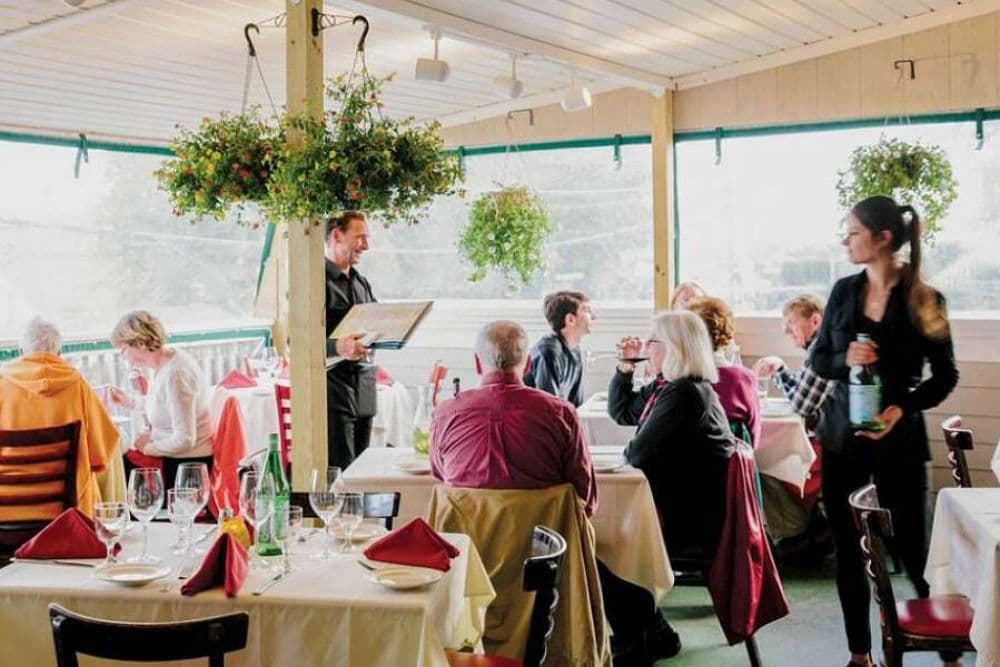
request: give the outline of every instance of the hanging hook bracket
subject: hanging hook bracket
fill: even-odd
[[[723,129],[721,126],[715,128],[715,135],[714,139],[715,143],[715,159],[714,164],[717,165],[721,164],[722,158],[722,147]]]
[[[911,59],[895,60],[893,64],[895,70],[902,72],[902,68],[901,65],[909,65],[909,79],[914,81],[915,77],[915,61]]]
[[[243,31],[245,39],[247,43],[249,57],[256,57],[256,51],[255,46],[250,36],[249,32],[251,29],[258,33],[259,36],[260,31],[259,27],[254,23],[247,23],[244,27]]]
[[[352,24],[363,23],[363,29],[357,44],[357,52],[364,52],[365,50],[366,41],[370,27],[368,19],[362,15],[357,15],[352,19]]]
[[[977,108],[976,111],[975,122],[976,126],[975,133],[975,139],[974,150],[982,150],[984,143],[984,124],[985,112],[983,108]]]

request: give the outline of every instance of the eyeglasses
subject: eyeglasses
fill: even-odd
[[[654,343],[661,344],[662,342],[661,340],[651,337],[645,341],[646,345],[649,345]]]

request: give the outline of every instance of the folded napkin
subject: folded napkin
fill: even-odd
[[[223,533],[216,540],[207,553],[198,569],[181,588],[181,593],[189,596],[222,584],[227,597],[235,597],[246,579],[249,567],[248,554],[241,544],[229,533]]]
[[[163,462],[163,458],[145,454],[136,449],[129,449],[124,456],[133,466],[140,468],[157,468],[162,470]]]
[[[20,559],[104,558],[106,554],[106,546],[97,538],[93,520],[74,508],[69,508],[54,519],[34,537],[16,550],[14,556]]]
[[[363,552],[365,557],[372,560],[430,568],[446,571],[450,570],[450,559],[459,555],[459,550],[440,536],[421,517],[416,517],[372,544]]]
[[[395,383],[392,377],[386,370],[379,366],[375,366],[375,374],[376,384],[386,386],[391,386]]]
[[[257,387],[256,381],[241,371],[235,369],[231,371],[220,381],[219,386],[224,388],[231,389]]]

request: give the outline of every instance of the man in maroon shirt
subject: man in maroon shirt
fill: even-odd
[[[575,408],[566,401],[523,384],[522,377],[528,358],[527,335],[519,323],[497,320],[484,326],[476,336],[475,361],[481,384],[436,407],[431,424],[431,466],[433,474],[450,486],[495,489],[537,489],[570,482],[584,501],[588,517],[597,508],[597,487],[593,466],[579,426]],[[657,659],[675,655],[680,649],[679,639],[656,608],[651,593],[615,576],[598,560],[605,610],[614,635],[612,642],[615,665],[644,666]]]

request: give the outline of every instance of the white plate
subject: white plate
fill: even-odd
[[[593,394],[592,400],[600,402],[608,402],[608,393],[605,391],[600,391]]]
[[[397,470],[410,474],[417,475],[421,475],[430,474],[431,470],[429,461],[402,461],[394,464],[393,467]]]
[[[444,573],[433,569],[401,566],[392,566],[378,569],[369,575],[370,580],[381,585],[394,590],[406,590],[424,587],[441,579]]]
[[[352,542],[363,542],[383,535],[387,532],[384,527],[374,524],[363,523],[354,530],[352,534]],[[338,524],[331,528],[330,534],[337,539],[342,539],[346,536],[342,526]]]
[[[761,407],[761,412],[762,416],[789,416],[795,413],[789,401],[785,399],[779,399],[769,398]]]
[[[106,568],[95,570],[94,577],[124,586],[135,587],[142,586],[170,574],[171,569],[165,566],[134,563],[136,564],[116,564]]]
[[[611,473],[616,472],[625,468],[627,463],[620,458],[614,459],[594,459],[593,462],[594,469],[596,473]]]

